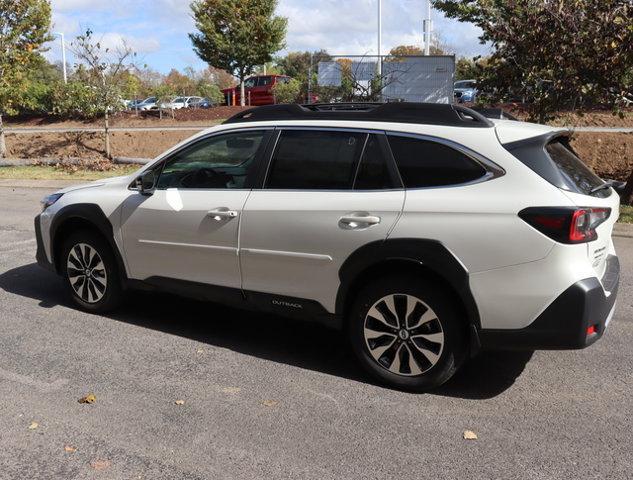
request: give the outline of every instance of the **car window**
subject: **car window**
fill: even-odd
[[[370,135],[362,156],[354,185],[354,190],[377,190],[397,188],[401,186],[396,174],[390,166],[389,162],[383,151],[378,138],[376,135]]]
[[[294,130],[286,130],[281,132],[270,166],[266,187],[270,189],[304,189],[308,190],[331,189],[335,190],[344,189],[351,189],[358,159],[361,153],[366,137],[364,133],[340,131]]]
[[[245,88],[252,88],[256,86],[257,82],[257,78],[256,77],[252,77],[248,79],[244,82],[244,83]]]
[[[266,133],[265,131],[246,131],[214,136],[197,142],[192,146],[175,154],[173,158],[167,161],[159,177],[157,184],[157,189],[176,188],[193,188],[232,189],[245,187],[245,181]]]
[[[585,194],[590,194],[595,188],[605,183],[599,177],[576,156],[575,153],[564,139],[559,138],[547,144],[546,149],[547,153],[557,167],[563,177],[568,190],[575,191]],[[599,192],[601,196],[607,196],[611,192],[607,189]]]
[[[184,102],[184,99],[181,97],[177,97],[171,102],[176,103],[180,103]]]
[[[389,143],[402,179],[406,188],[416,188],[455,185],[470,182],[478,179],[485,175],[486,171],[480,164],[463,153],[448,146],[432,141],[403,136],[388,135]]]
[[[277,77],[276,83],[278,83],[285,84],[290,82],[290,78],[288,77]]]
[[[272,82],[272,77],[270,76],[263,76],[258,78],[257,86],[267,86],[271,84]]]

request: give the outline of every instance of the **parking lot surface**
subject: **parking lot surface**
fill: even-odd
[[[585,351],[481,354],[440,390],[430,394],[409,394],[376,386],[356,367],[343,339],[336,332],[314,325],[161,295],[133,293],[125,306],[110,316],[89,315],[72,308],[58,278],[35,265],[33,220],[46,189],[0,188],[0,479],[154,479],[409,479],[622,479],[633,478],[633,239],[615,239],[623,268],[617,313],[603,339]],[[81,404],[77,400],[91,392],[97,397],[94,404]],[[475,431],[478,440],[463,440],[464,430]]]

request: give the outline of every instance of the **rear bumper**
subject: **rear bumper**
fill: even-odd
[[[37,246],[36,255],[36,260],[39,265],[47,270],[52,272],[56,272],[55,266],[53,264],[48,258],[45,250],[44,245],[41,229],[40,220],[40,214],[35,217],[34,223]]]
[[[620,267],[617,256],[610,256],[607,260],[607,268],[601,281],[594,277],[578,281],[566,290],[532,323],[526,328],[513,330],[497,329],[483,329],[478,332],[479,343],[483,349],[528,350],[550,349],[555,350],[585,348],[594,343],[602,336],[614,312],[619,283]]]

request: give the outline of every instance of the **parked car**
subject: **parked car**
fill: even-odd
[[[157,104],[158,98],[153,96],[145,99],[137,105],[139,110],[146,111],[158,108]]]
[[[610,234],[619,214],[619,196],[578,158],[570,145],[568,129],[490,118],[458,105],[395,103],[346,110],[325,105],[279,105],[246,110],[174,147],[132,175],[66,188],[43,199],[43,212],[35,218],[38,263],[62,276],[73,303],[89,312],[103,313],[117,307],[125,290],[142,287],[320,322],[344,330],[361,365],[379,381],[397,388],[424,391],[446,382],[478,349],[583,349],[601,338],[613,315],[619,280],[619,263]]]
[[[179,109],[188,108],[192,106],[192,103],[199,102],[203,97],[191,96],[182,96],[180,97],[176,97],[170,101],[165,103],[161,103],[161,108],[166,109],[178,110]]]
[[[454,83],[454,95],[456,103],[463,103],[467,102],[471,103],[476,100],[477,90],[477,80],[462,80]]]
[[[198,100],[190,102],[189,105],[190,108],[209,108],[213,107],[217,105],[217,102],[207,98],[199,98]]]
[[[270,105],[275,103],[273,88],[277,83],[285,83],[290,81],[290,77],[283,75],[262,75],[260,76],[252,76],[245,80],[245,104],[255,106]],[[241,93],[240,86],[221,90],[228,104],[231,104],[233,97],[235,97],[235,104],[240,105]]]

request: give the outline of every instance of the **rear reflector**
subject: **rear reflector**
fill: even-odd
[[[589,242],[598,238],[596,228],[610,217],[611,208],[581,208],[577,209],[562,207],[532,207],[522,210],[519,214],[520,218],[542,233],[559,242],[569,244],[575,244]]]
[[[593,325],[587,328],[587,336],[593,335],[593,334],[597,333],[597,330],[596,325]]]

